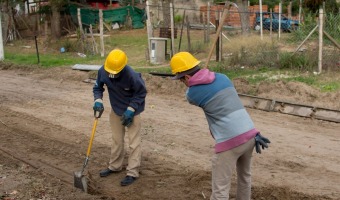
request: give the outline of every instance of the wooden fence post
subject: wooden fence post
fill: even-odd
[[[209,45],[210,37],[210,11],[211,9],[210,2],[208,2],[207,11],[207,42]]]
[[[279,5],[279,21],[278,34],[278,38],[280,41],[281,35],[281,22],[282,8],[282,2],[280,2]]]
[[[103,28],[103,12],[101,8],[99,11],[99,23],[100,33],[100,37],[101,53],[101,57],[104,57],[105,52],[104,43]]]
[[[323,10],[321,7],[319,10],[319,47],[318,64],[318,73],[319,75],[322,71],[322,60],[323,48],[322,50],[323,46],[323,16],[324,18],[323,14]]]
[[[300,0],[299,5],[299,17],[298,21],[299,19],[299,25],[301,23],[301,19],[302,9],[302,0]]]
[[[3,61],[4,59],[4,49],[3,44],[2,29],[1,16],[2,14],[0,9],[0,61]]]
[[[191,50],[191,46],[190,31],[190,23],[187,15],[186,18],[187,30],[187,34],[188,48],[189,53]]]
[[[152,36],[153,34],[153,28],[151,22],[151,17],[150,12],[149,1],[146,1],[146,10],[147,18],[146,22],[147,26],[148,44],[148,46],[147,50],[148,54],[147,58],[150,62],[151,60],[151,52],[150,54],[151,49],[150,38],[154,36]]]
[[[77,13],[78,23],[80,31],[80,34],[83,35],[84,33],[82,26],[81,15],[81,13],[80,8],[77,8]]]
[[[260,35],[262,41],[263,39],[263,15],[262,4],[262,0],[259,1],[260,9]]]
[[[171,57],[175,54],[175,50],[174,37],[174,21],[173,17],[174,19],[173,12],[174,14],[173,5],[174,4],[170,3],[170,12],[171,28]]]

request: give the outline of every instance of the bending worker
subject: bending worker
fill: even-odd
[[[212,191],[211,200],[225,200],[229,199],[229,192],[231,183],[231,179],[235,166],[237,171],[237,200],[251,200],[251,163],[252,153],[255,145],[257,153],[261,153],[261,149],[268,148],[269,140],[261,135],[259,131],[255,129],[254,124],[239,98],[237,93],[231,81],[226,75],[212,72],[207,69],[200,69],[199,64],[201,62],[188,52],[179,52],[172,57],[170,62],[171,70],[174,75],[173,79],[182,81],[187,86],[186,97],[189,103],[201,107],[205,114],[209,126],[210,132],[215,141],[215,153],[212,160]]]
[[[131,67],[126,64],[128,60],[126,55],[122,50],[116,49],[111,51],[107,57],[104,65],[99,69],[96,82],[93,88],[94,100],[95,100],[93,108],[96,111],[104,110],[103,101],[104,84],[107,88],[111,107],[111,112],[109,117],[112,134],[112,140],[111,153],[108,168],[100,172],[100,177],[105,177],[113,173],[121,172],[125,153],[124,150],[124,137],[127,129],[129,149],[130,154],[128,160],[128,164],[126,169],[127,173],[126,177],[121,181],[121,185],[124,186],[132,184],[139,176],[139,170],[141,162],[141,136],[140,132],[141,128],[141,120],[140,113],[144,111],[146,94],[147,93],[145,85],[140,73],[136,73]]]

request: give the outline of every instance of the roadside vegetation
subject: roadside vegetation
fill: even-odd
[[[317,65],[317,59],[315,56],[306,54],[291,56],[294,49],[290,43],[285,43],[284,48],[289,50],[283,53],[279,48],[283,48],[282,43],[275,42],[269,39],[261,41],[258,36],[243,38],[237,35],[232,38],[230,42],[225,43],[223,47],[223,60],[216,63],[214,55],[209,64],[210,69],[226,74],[232,79],[238,78],[242,78],[255,85],[264,81],[268,82],[283,81],[292,81],[301,82],[319,89],[325,92],[332,92],[340,90],[340,79],[339,70],[324,71],[321,75],[314,72]],[[104,64],[105,56],[101,58],[100,53],[91,53],[91,51],[79,54],[79,38],[65,38],[57,41],[47,40],[44,38],[38,38],[38,54],[34,40],[19,40],[5,46],[5,59],[3,62],[27,67],[27,65],[41,68],[62,67],[71,67],[76,64],[83,64],[100,65]],[[104,38],[106,55],[111,49],[120,48],[126,52],[128,56],[130,65],[140,72],[147,73],[154,72],[171,74],[168,61],[166,63],[158,65],[149,63],[147,51],[147,39],[146,30],[131,30],[127,31],[114,31],[108,36]],[[192,34],[192,43],[197,45],[192,45],[191,52],[204,63],[208,54],[210,48],[203,44],[200,33],[196,34]],[[181,51],[187,51],[188,47],[184,37],[182,45]],[[97,39],[97,48],[100,48],[99,40]],[[63,53],[60,51],[62,47],[66,50]]]

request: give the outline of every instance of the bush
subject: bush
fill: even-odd
[[[318,58],[313,55],[307,52],[308,53],[297,54],[293,55],[290,53],[284,52],[286,53],[283,53],[279,54],[280,59],[279,66],[280,69],[290,69],[302,71],[314,71],[316,67],[317,65],[318,67]]]

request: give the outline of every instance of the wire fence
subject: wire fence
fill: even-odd
[[[261,14],[259,6],[249,6],[247,12],[241,11],[235,7],[228,8],[228,13],[225,20],[221,20],[225,5],[200,5],[194,4],[190,1],[183,1],[180,5],[176,4],[171,7],[160,3],[147,6],[147,16],[138,17],[138,25],[142,18],[151,24],[150,37],[168,38],[165,55],[168,60],[175,53],[179,51],[189,51],[193,53],[208,53],[216,36],[216,31],[220,24],[223,24],[212,58],[219,62],[221,67],[263,66],[282,68],[290,68],[314,71],[320,71],[320,59],[322,62],[322,70],[340,70],[340,13],[324,13],[322,23],[322,29],[320,29],[320,13],[309,13],[303,9],[297,14],[281,13],[282,8],[278,7],[271,9],[264,5]],[[16,38],[18,30],[30,26],[30,32],[47,38],[50,33],[47,28],[50,24],[51,16],[34,14],[11,17],[11,15],[2,13],[3,39],[5,43],[10,40],[23,38],[21,36]],[[78,25],[77,16],[63,12],[61,26],[65,34],[78,33],[79,27],[83,27],[88,34],[91,30],[95,34],[99,31],[97,13],[80,11],[83,18],[87,19],[87,24]],[[124,10],[122,15],[111,17],[117,21],[105,21],[104,31],[107,35],[111,29],[133,28],[135,18],[131,13],[137,10],[129,8],[129,10]],[[79,36],[79,45],[84,44],[76,49],[86,51],[86,45],[91,43],[91,39],[84,40]],[[20,27],[14,28],[14,21],[19,22]],[[173,23],[174,38],[172,40],[171,23]],[[99,53],[99,51],[92,48],[91,53]],[[320,41],[320,30],[322,37]],[[151,48],[149,45],[149,54]]]
[[[223,26],[214,55],[215,59],[225,66],[269,66],[281,68],[291,68],[303,70],[317,71],[324,70],[340,70],[340,14],[326,13],[323,16],[323,29],[320,29],[319,13],[306,13],[302,10],[300,15],[294,15],[289,19],[287,14],[280,13],[278,9],[274,10],[263,9],[261,17],[258,6],[249,7],[249,12],[239,12],[238,8],[234,7],[229,8],[227,18],[222,22],[221,18],[224,6],[201,6],[197,8],[190,5],[178,7],[174,4],[173,9],[175,38],[175,46],[171,48],[170,54],[174,54],[178,51],[189,51],[193,53],[198,53],[203,51],[207,52],[215,36],[218,25],[223,23]],[[152,27],[152,37],[170,37],[170,33],[164,34],[164,29],[170,26],[164,17],[163,11],[171,8],[153,4],[149,8],[150,10],[149,17]],[[247,16],[246,28],[241,21],[242,16]],[[320,68],[320,61],[322,61],[322,67]],[[320,42],[320,30],[322,38]],[[318,48],[321,44],[322,49]]]

